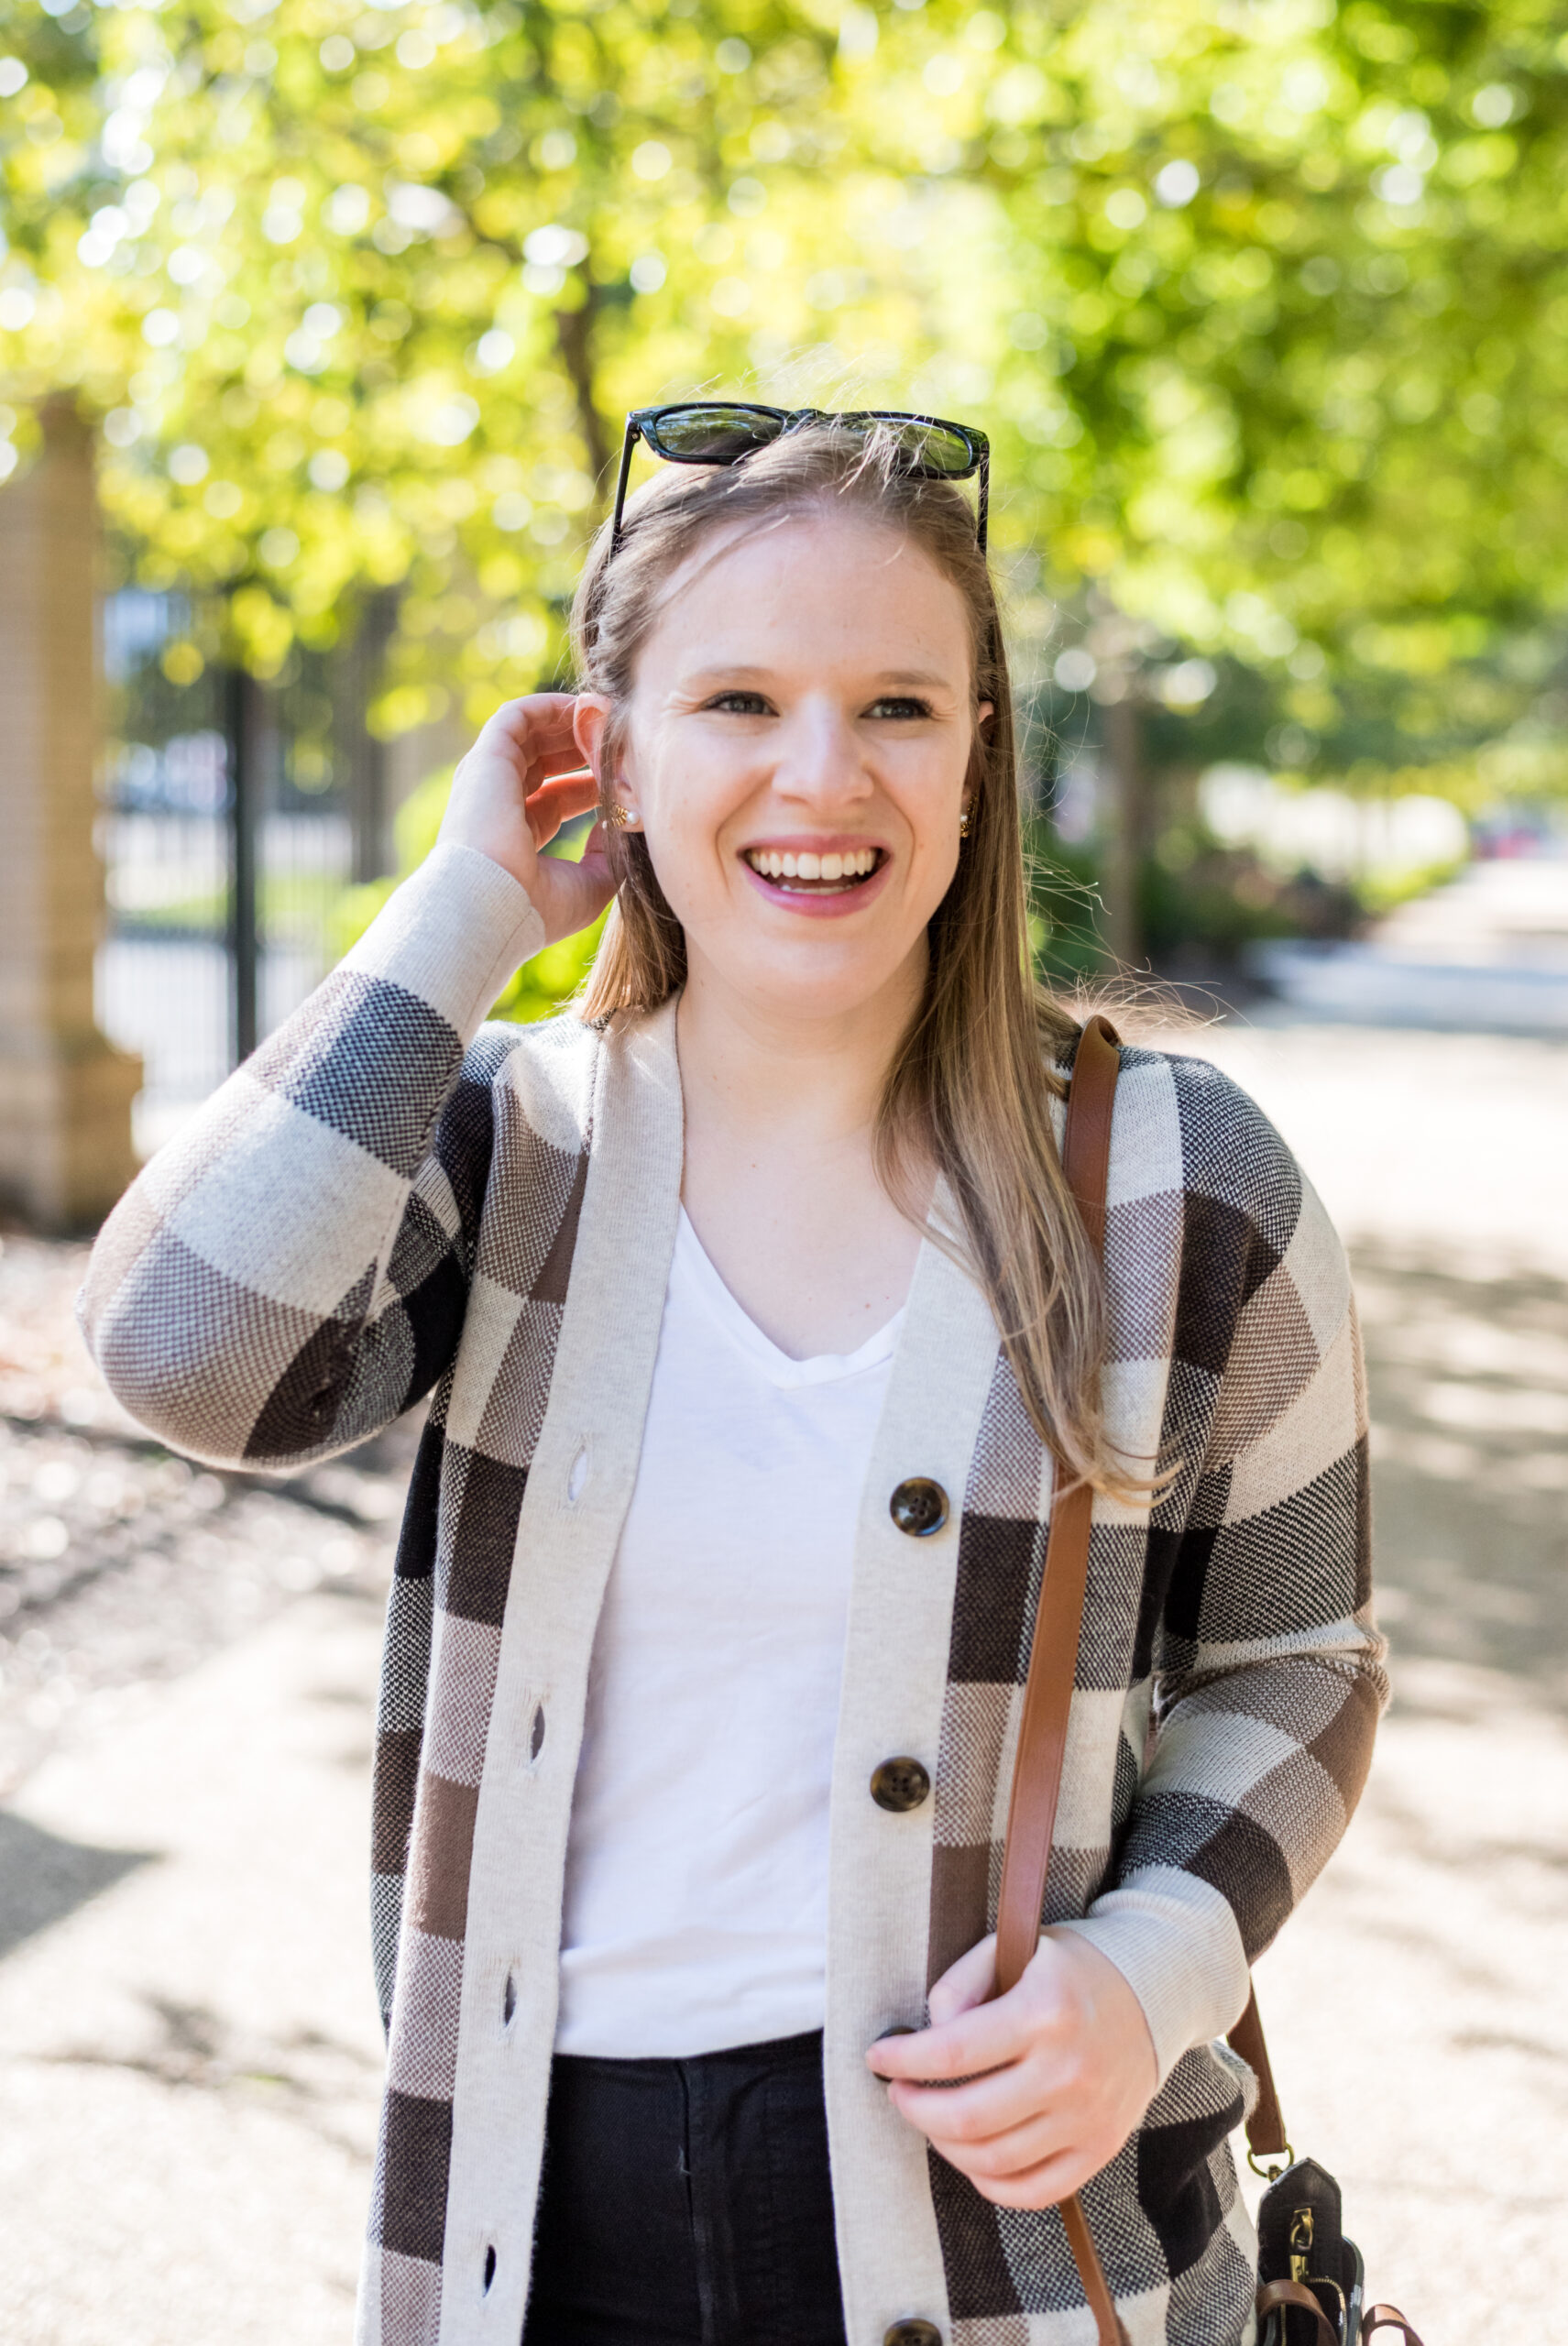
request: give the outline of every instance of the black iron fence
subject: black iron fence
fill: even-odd
[[[373,743],[356,758],[345,749],[342,713],[299,664],[270,687],[239,672],[211,666],[193,677],[169,651],[190,643],[190,615],[178,597],[132,591],[105,600],[103,657],[112,701],[99,837],[110,915],[97,962],[98,1021],[115,1041],[142,1055],[146,1082],[136,1110],[138,1147],[152,1148],[309,992],[336,956],[334,910],[346,882],[385,867]]]

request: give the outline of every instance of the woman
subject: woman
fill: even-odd
[[[1250,2323],[1254,2250],[1227,2147],[1248,2078],[1216,2040],[1245,2003],[1247,1968],[1336,1844],[1363,1781],[1383,1685],[1368,1606],[1362,1375],[1343,1257],[1286,1149],[1253,1105],[1202,1062],[1127,1050],[1115,1104],[1103,1280],[1076,1220],[1057,1149],[1077,1025],[1031,988],[1007,674],[974,520],[905,429],[815,420],[731,462],[666,469],[596,544],[576,609],[582,693],[510,703],[459,767],[439,846],[339,969],[139,1178],[98,1242],[84,1313],[104,1374],[142,1421],[199,1458],[284,1469],[346,1447],[434,1388],[391,1594],[376,1782],[375,1918],[391,2039],[359,2336],[380,2346],[774,2341],[780,2346],[1003,2346],[1085,2337],[1084,2300],[1055,2204],[1079,2187],[1129,2340],[1223,2346]],[[990,1941],[1016,1714],[1054,1478],[1096,1486],[1086,1618],[1041,1945],[1020,1985],[993,2001]],[[580,1008],[532,1028],[480,1025],[512,968],[598,914],[616,904]],[[559,823],[597,803],[604,818],[577,865],[540,855]]]

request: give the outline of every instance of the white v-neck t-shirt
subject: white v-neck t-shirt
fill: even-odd
[[[857,1518],[903,1311],[851,1354],[793,1360],[762,1332],[724,1286],[681,1210],[637,1478],[596,1633],[567,1851],[556,2051],[611,2057],[686,2056],[818,2029],[824,2021],[830,1785]]]

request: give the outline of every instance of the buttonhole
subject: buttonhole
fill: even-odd
[[[589,1468],[589,1452],[586,1442],[580,1448],[572,1464],[567,1482],[567,1498],[569,1504],[576,1505],[586,1485]]]
[[[530,1738],[530,1762],[536,1762],[545,1740],[545,1722],[543,1705],[538,1704],[535,1708],[532,1724]]]
[[[509,1971],[505,1983],[503,1994],[503,2025],[510,2026],[517,2007],[516,1977],[514,1972]]]
[[[487,2246],[484,2267],[483,2286],[484,2292],[488,2295],[494,2278],[497,2264],[496,2251],[493,2245]]]

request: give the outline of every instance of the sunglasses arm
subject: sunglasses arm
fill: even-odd
[[[987,547],[989,504],[990,453],[988,446],[981,451],[979,465],[977,539],[980,551],[983,554]]]
[[[641,425],[635,416],[629,416],[625,431],[613,510],[611,553],[615,550],[621,535],[623,509],[633,451],[641,433]]]

